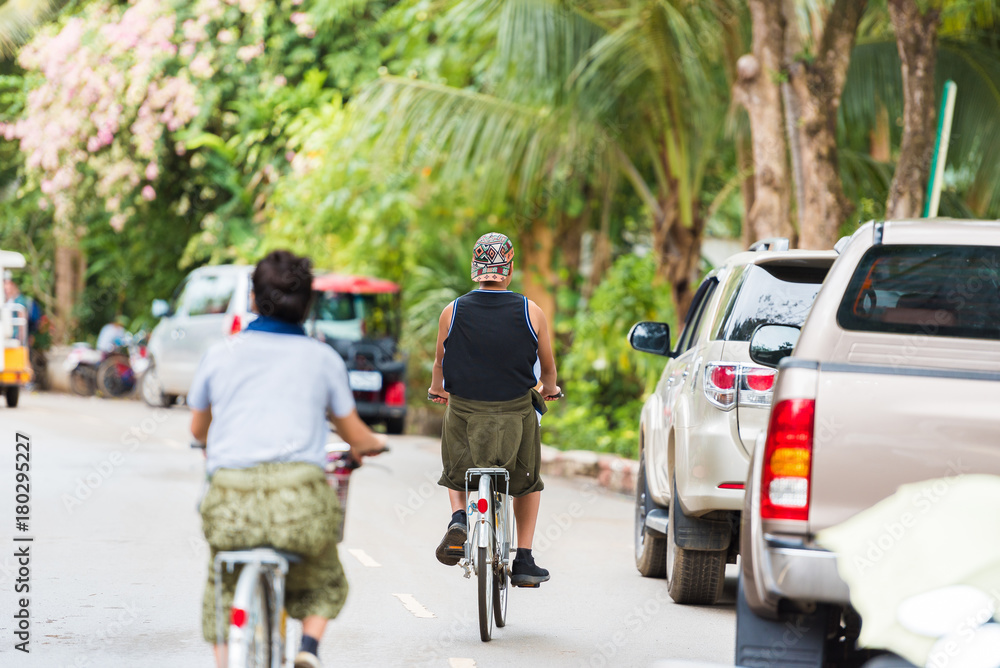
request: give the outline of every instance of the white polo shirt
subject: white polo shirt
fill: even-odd
[[[247,330],[209,348],[200,364],[187,397],[188,405],[198,410],[212,409],[212,418],[207,441],[207,469],[210,475],[220,468],[247,468],[266,462],[307,462],[323,467],[326,459],[325,447],[329,431],[326,414],[329,409],[337,417],[346,417],[356,408],[344,361],[331,347],[306,336]]]

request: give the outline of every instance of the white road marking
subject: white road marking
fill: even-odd
[[[466,658],[449,658],[449,668],[476,668],[476,663],[474,659]]]
[[[352,555],[363,565],[370,568],[378,568],[382,565],[376,561],[363,550],[361,549],[350,549],[347,551]]]
[[[421,604],[410,594],[393,594],[393,596],[399,599],[407,610],[415,616],[419,618],[433,618],[437,617]]]

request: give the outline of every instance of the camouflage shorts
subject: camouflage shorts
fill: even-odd
[[[342,516],[336,493],[326,482],[323,471],[317,466],[304,463],[266,463],[247,469],[221,469],[215,473],[201,505],[203,528],[210,550],[207,579],[203,602],[202,628],[205,639],[214,643],[216,639],[215,612],[214,559],[217,552],[267,546],[301,555],[303,561],[291,565],[286,582],[286,610],[290,616],[299,619],[313,615],[336,618],[345,603],[348,586],[338,555],[336,539]],[[224,610],[231,606],[238,571],[223,577]]]

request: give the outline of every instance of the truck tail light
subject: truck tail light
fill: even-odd
[[[405,396],[405,383],[399,381],[388,383],[385,393],[385,404],[391,406],[400,406],[405,405],[406,401]]]
[[[804,521],[808,519],[810,493],[811,463],[813,444],[815,401],[811,399],[792,399],[780,401],[772,410],[765,443],[761,489],[761,515],[763,519],[784,519]]]
[[[714,405],[724,410],[730,410],[736,405],[736,396],[737,380],[739,373],[739,364],[717,363],[713,362],[705,365],[704,390],[706,398]]]
[[[242,324],[241,319],[239,314],[234,314],[232,320],[229,331],[230,335],[238,334],[242,329]]]

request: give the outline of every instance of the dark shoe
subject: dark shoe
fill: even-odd
[[[517,587],[537,587],[543,582],[548,581],[550,576],[548,571],[536,565],[532,557],[525,558],[519,555],[512,562],[510,581],[511,585]]]
[[[464,511],[462,511],[462,519],[458,520],[458,513],[454,514],[444,537],[436,550],[436,557],[443,564],[449,566],[456,565],[464,556],[464,547],[467,537],[467,526],[464,517]]]

